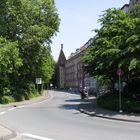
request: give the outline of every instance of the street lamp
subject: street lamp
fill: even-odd
[[[117,69],[117,74],[119,78],[119,112],[122,113],[123,112],[122,109],[122,102],[121,99],[122,101],[121,96],[121,77],[124,73],[122,69],[120,68]]]

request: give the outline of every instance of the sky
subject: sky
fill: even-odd
[[[63,50],[65,54],[65,55],[67,59],[73,51],[74,53],[78,47],[79,48],[85,44],[89,39],[95,36],[95,34],[94,30],[100,28],[100,24],[99,24],[98,20],[103,13],[103,11],[109,8],[121,8],[124,4],[128,4],[129,2],[129,0],[55,0],[57,10],[58,10],[59,17],[61,20],[60,24],[59,31],[56,36],[53,37],[53,42],[51,46],[52,50],[52,54],[56,62],[58,59],[61,47],[61,44],[63,44]]]

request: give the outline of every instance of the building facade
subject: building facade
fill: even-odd
[[[125,11],[127,14],[129,11],[129,4],[125,4],[121,9]]]
[[[140,3],[140,0],[130,0],[129,3],[129,10],[131,10],[134,5],[135,4],[136,4]]]
[[[97,91],[98,87],[98,83],[96,79],[94,79],[96,78],[92,76],[88,73],[84,73],[84,87],[86,87],[92,90]],[[93,38],[92,38],[84,45],[86,48],[91,47],[91,45],[96,37],[96,36]]]
[[[77,49],[75,53],[72,53],[68,60],[66,61],[65,68],[66,74],[65,72],[66,76],[66,88],[78,88],[83,86],[84,85],[83,80],[84,82],[83,72],[84,74],[83,67],[83,62],[82,58],[84,50],[83,47],[80,51],[80,49]]]
[[[124,4],[122,8],[121,9],[125,11],[126,12],[127,12],[131,11],[132,7],[136,4],[140,4],[140,0],[130,0],[129,3],[130,4]]]
[[[93,42],[93,38],[92,38],[88,40],[83,46],[78,49],[77,49],[75,53],[71,53],[71,54],[67,61],[66,60],[65,68],[66,84],[66,88],[71,88],[78,89],[82,87],[82,88],[87,87],[92,88],[90,87],[96,88],[96,82],[95,78],[91,77],[90,75],[85,73],[84,68],[83,56],[86,49],[91,46],[92,42]]]

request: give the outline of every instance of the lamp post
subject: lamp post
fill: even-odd
[[[117,74],[119,78],[119,112],[122,113],[123,112],[122,109],[122,105],[121,92],[121,77],[124,73],[122,69],[120,68],[117,69]]]

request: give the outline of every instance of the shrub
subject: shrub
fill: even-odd
[[[118,111],[119,109],[119,95],[117,94],[106,94],[104,95],[103,95],[97,98],[97,104],[102,107],[107,109],[114,110]],[[137,101],[132,98],[127,98],[124,96],[122,96],[122,110],[125,112],[131,112],[140,113],[140,101]]]
[[[101,107],[106,108],[112,110],[117,110],[118,108],[118,99],[115,94],[110,95],[112,94],[105,94],[101,96],[97,99],[97,102]]]
[[[13,96],[16,102],[17,100],[19,102],[20,101],[24,101],[25,99],[25,98],[22,94],[18,94],[16,92]]]
[[[0,103],[1,102],[3,104],[7,104],[13,102],[15,102],[15,99],[11,96],[5,96],[1,97]]]
[[[19,101],[30,100],[32,98],[37,97],[41,95],[41,92],[37,92],[35,88],[35,84],[33,83],[25,83],[27,84],[23,83],[25,84],[20,84],[21,87],[19,87],[19,85],[15,88],[11,89],[13,88],[6,88],[8,87],[3,88],[3,94],[0,95],[0,103],[5,104],[11,103],[12,102]]]

